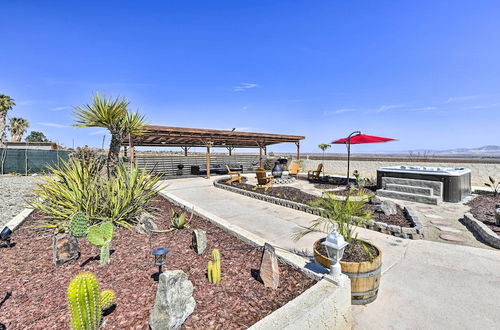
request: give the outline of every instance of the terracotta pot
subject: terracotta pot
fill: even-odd
[[[354,305],[361,305],[370,303],[376,299],[378,292],[381,274],[382,256],[381,250],[376,246],[367,242],[365,243],[374,247],[377,251],[378,255],[373,261],[355,262],[350,262],[340,261],[342,272],[350,278],[351,282],[351,303]],[[316,262],[329,269],[331,264],[332,260],[326,256],[322,255],[318,250],[318,246],[326,239],[324,238],[315,242],[313,246],[314,256]]]

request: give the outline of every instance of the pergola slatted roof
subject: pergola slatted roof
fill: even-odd
[[[210,143],[212,147],[251,148],[264,147],[275,144],[282,143],[298,143],[306,137],[302,136],[265,133],[245,132],[224,130],[189,128],[165,126],[158,126],[150,125],[145,127],[145,134],[141,135],[132,135],[129,139],[125,139],[121,144],[127,146],[130,144],[137,146],[147,146],[184,147],[203,147]]]

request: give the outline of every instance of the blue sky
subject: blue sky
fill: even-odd
[[[112,96],[125,96],[132,102],[131,107],[145,114],[151,123],[162,125],[231,129],[304,135],[303,152],[318,152],[317,145],[343,137],[356,129],[368,134],[398,138],[399,142],[356,146],[355,151],[388,151],[415,149],[441,149],[499,144],[498,129],[500,116],[500,1],[174,1],[2,1],[0,28],[3,41],[0,56],[0,92],[12,96],[18,104],[9,115],[30,120],[32,130],[41,130],[52,139],[70,148],[73,144],[99,146],[104,132],[97,128],[77,129],[72,127],[72,106],[85,104],[96,91]],[[280,145],[270,149],[277,151],[294,151],[294,145]],[[344,152],[343,146],[334,146],[333,152]]]

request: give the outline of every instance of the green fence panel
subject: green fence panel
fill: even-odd
[[[25,174],[30,174],[47,172],[47,167],[57,165],[62,160],[67,160],[71,151],[51,150],[21,149],[0,149],[0,174],[14,173]]]

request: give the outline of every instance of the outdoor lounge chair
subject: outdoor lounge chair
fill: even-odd
[[[300,167],[300,163],[296,162],[292,162],[291,166],[289,170],[289,176],[294,176],[298,177],[299,172],[304,170]]]
[[[255,173],[256,173],[257,184],[253,189],[253,190],[257,190],[259,188],[264,188],[264,191],[266,191],[272,186],[273,182],[273,176],[267,176],[265,169],[260,168],[258,169],[257,169]]]
[[[315,171],[308,171],[308,180],[319,180],[320,176],[321,173],[323,168],[323,164],[321,163],[320,163]]]
[[[232,171],[228,165],[226,165],[226,166],[228,173],[230,176],[229,180],[226,181],[226,183],[228,183],[232,182],[237,181],[240,183],[242,183],[242,179],[241,172],[239,171]]]

